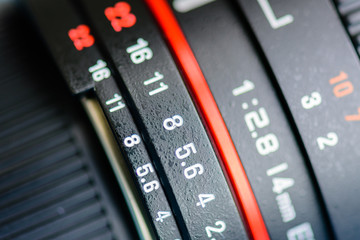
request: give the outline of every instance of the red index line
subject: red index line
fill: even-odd
[[[269,236],[259,208],[247,177],[229,133],[212,94],[208,86],[204,76],[190,47],[170,7],[165,0],[144,0],[147,4],[161,28],[174,54],[173,54],[178,63],[179,67],[182,71],[193,95],[208,126],[214,141],[232,184],[235,194],[243,214],[250,230],[250,233],[254,239],[269,240]]]

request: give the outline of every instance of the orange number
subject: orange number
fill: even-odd
[[[339,98],[343,97],[352,93],[354,88],[353,87],[352,83],[350,81],[346,81],[339,84],[334,87],[333,92],[336,97]]]
[[[339,98],[343,97],[352,93],[354,88],[351,82],[349,81],[342,82],[340,82],[345,80],[348,79],[348,75],[345,72],[341,71],[339,75],[335,77],[330,79],[329,82],[332,85],[339,83],[338,85],[337,85],[333,88],[333,92],[336,97]]]
[[[360,121],[360,106],[358,109],[358,114],[356,115],[349,115],[345,116],[345,120],[348,121]]]

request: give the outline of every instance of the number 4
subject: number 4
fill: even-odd
[[[196,203],[197,206],[202,206],[202,208],[205,208],[206,205],[204,204],[211,201],[215,199],[215,195],[211,194],[199,194],[198,199],[199,197],[199,202]]]
[[[294,179],[290,178],[273,178],[272,183],[273,181],[273,189],[272,189],[274,193],[281,194],[284,190],[293,186],[295,182]]]
[[[170,215],[172,214],[168,211],[159,211],[157,212],[158,218],[156,218],[156,222],[157,221],[163,222],[165,218],[172,216]]]

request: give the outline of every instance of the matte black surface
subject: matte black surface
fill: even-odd
[[[165,195],[164,190],[154,169],[152,173],[150,169],[148,174],[141,176],[147,171],[142,167],[147,165],[154,166],[147,152],[142,138],[140,143],[133,146],[134,147],[129,147],[124,144],[125,139],[135,135],[140,137],[141,135],[137,129],[133,121],[129,111],[126,106],[119,110],[113,112],[109,112],[116,103],[111,105],[105,103],[110,99],[114,99],[114,94],[119,94],[119,90],[114,80],[115,79],[108,79],[96,84],[96,93],[113,130],[121,147],[123,153],[128,162],[134,177],[134,180],[139,189],[144,200],[146,209],[151,219],[157,235],[158,239],[182,239],[171,209]],[[147,192],[143,189],[152,189],[151,185],[157,184],[159,187],[151,191]],[[140,172],[140,177],[135,173]],[[144,167],[149,170],[149,166]]]
[[[315,239],[327,239],[328,237],[315,194],[302,157],[274,90],[243,26],[229,2],[223,1],[217,1],[185,13],[176,14],[182,28],[193,50],[213,94],[239,154],[256,197],[270,235],[271,239],[286,239],[288,230],[306,222],[311,224]],[[269,134],[274,134],[279,146],[268,153],[260,146],[256,146]],[[278,190],[273,183],[283,182],[291,184]],[[280,166],[278,174],[270,170]]]
[[[174,194],[170,201],[175,214],[182,214],[176,216],[180,227],[189,231],[189,236],[184,235],[185,238],[200,239],[207,239],[206,226],[222,228],[222,220],[226,225],[226,229],[222,233],[223,237],[229,239],[244,239],[246,236],[241,220],[219,164],[192,102],[172,59],[152,19],[141,1],[129,1],[131,8],[137,19],[135,25],[129,28],[124,28],[119,32],[115,32],[110,23],[104,14],[104,10],[109,7],[113,7],[117,1],[82,1],[82,5],[87,12],[94,25],[94,29],[104,44],[123,80],[122,84],[127,88],[134,102],[130,107],[136,108],[139,114],[137,119],[142,127],[144,137],[152,155],[157,157],[155,165],[168,189]],[[179,114],[183,119],[183,125],[172,130],[166,130],[163,125],[165,119],[172,117]],[[204,208],[199,204],[199,194],[215,194],[215,200],[208,202]],[[175,153],[178,148],[181,155],[186,155],[186,150],[180,150],[184,146],[193,143],[196,151],[188,149],[189,156],[178,160]],[[143,46],[140,51],[147,51],[147,59],[141,57],[135,45],[139,41],[149,46]],[[160,78],[148,85],[147,80],[152,79],[156,74]],[[154,93],[153,91],[160,88],[166,85],[167,89]],[[186,226],[181,225],[181,221],[185,222]],[[213,233],[213,237],[220,235]],[[130,58],[133,57],[134,64]],[[137,59],[135,54],[139,54]]]
[[[72,99],[61,77],[54,67],[50,56],[45,54],[45,50],[33,33],[33,28],[28,24],[30,20],[24,17],[19,8],[9,1],[0,3],[0,134],[0,239],[102,239],[138,239],[132,222],[128,221],[129,215],[117,186],[113,184],[115,181],[99,143],[81,107]],[[25,42],[23,36],[27,36]]]
[[[50,47],[50,50],[56,58],[59,68],[67,78],[67,81],[77,85],[78,79],[89,80],[95,84],[95,92],[102,106],[112,128],[115,133],[123,154],[128,163],[139,191],[141,193],[148,216],[151,220],[156,234],[159,239],[176,239],[181,237],[171,210],[168,203],[162,187],[156,173],[148,171],[152,166],[152,162],[141,139],[141,135],[137,129],[124,100],[106,63],[97,48],[96,43],[92,46],[86,49],[86,55],[83,54],[74,47],[71,50],[73,61],[60,61],[71,54],[62,55],[68,51],[67,44],[71,42],[67,35],[66,31],[62,31],[63,35],[62,38],[57,38],[55,42],[51,36],[55,35],[59,29],[68,29],[85,23],[68,0],[59,0],[45,6],[40,0],[33,3],[32,9],[38,9],[38,11],[32,12],[35,16],[45,39]],[[53,12],[58,10],[60,14],[66,13],[66,21],[63,21],[56,17],[50,19],[43,15],[44,12]],[[123,143],[129,137],[135,134],[141,142],[131,147],[127,146]],[[136,174],[138,168],[147,165],[149,166],[139,170],[140,175],[147,171],[149,172],[142,177]],[[169,213],[164,219],[158,217],[158,212]],[[43,27],[46,24],[52,27],[47,29]],[[158,188],[150,191],[154,186],[158,186]],[[79,78],[72,78],[76,73]]]
[[[360,51],[360,1],[356,0],[341,0],[343,1],[338,1],[337,8],[342,18],[344,26],[345,26],[354,44],[354,45],[358,52],[359,55]]]
[[[95,49],[90,47],[85,47],[81,50],[77,50],[73,42],[69,36],[69,31],[72,29],[77,29],[78,26],[85,24],[79,16],[67,12],[67,6],[69,1],[63,1],[31,0],[27,0],[26,3],[33,15],[36,19],[39,30],[46,41],[47,46],[51,49],[51,53],[54,59],[61,71],[72,93],[77,94],[93,88],[94,87],[94,83],[88,70],[89,66],[88,62],[83,60],[91,58],[94,54]],[[91,30],[89,35],[92,35]]]
[[[360,70],[359,60],[351,43],[330,1],[324,0],[315,1],[307,0],[298,1],[294,0],[282,0],[262,1],[265,8],[274,12],[266,18],[259,4],[261,1],[239,0],[246,15],[260,43],[271,66],[292,113],[307,151],[324,199],[337,239],[357,239],[360,235],[360,229],[358,225],[360,221],[360,206],[358,200],[360,196],[360,180],[358,172],[360,165],[359,158],[360,154],[359,141],[359,121],[347,121],[345,116],[358,115],[359,104]],[[315,91],[314,100],[308,99]],[[338,75],[338,83],[332,83]],[[321,94],[321,104],[318,98]]]

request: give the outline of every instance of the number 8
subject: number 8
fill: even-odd
[[[163,126],[165,129],[170,131],[175,129],[175,128],[179,127],[183,125],[183,118],[179,115],[174,115],[173,117],[165,119],[163,123]]]
[[[269,153],[277,151],[279,147],[279,143],[277,138],[275,134],[270,133],[265,136],[258,139],[257,139],[256,143],[256,147],[259,153],[260,154],[264,156],[264,155],[268,155]]]
[[[128,147],[132,147],[137,144],[139,144],[141,140],[139,136],[136,134],[134,134],[130,136],[125,138],[124,141],[125,146]]]

